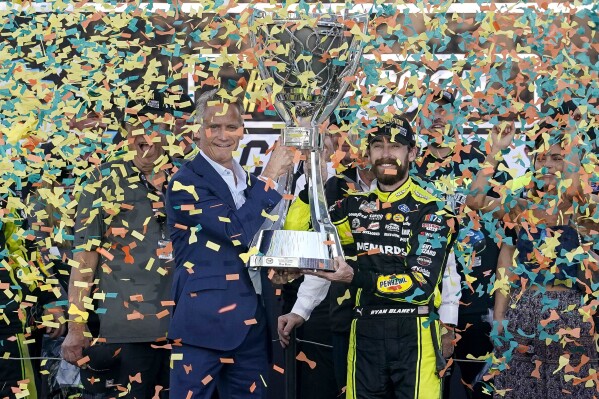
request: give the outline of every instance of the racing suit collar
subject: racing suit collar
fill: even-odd
[[[386,192],[381,190],[377,185],[374,191],[380,201],[385,202],[389,202],[391,203],[402,199],[406,197],[408,193],[412,191],[413,183],[411,176],[408,176],[408,179],[399,187],[395,191],[391,192]]]

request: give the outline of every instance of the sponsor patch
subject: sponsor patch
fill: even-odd
[[[328,211],[331,212],[332,212],[336,209],[341,208],[341,204],[342,200],[339,200],[337,201],[329,207]]]
[[[394,214],[392,218],[394,222],[400,223],[404,221],[405,219],[404,215],[400,214]]]
[[[385,216],[379,213],[374,213],[369,215],[369,219],[375,221],[381,221],[383,218]]]
[[[370,223],[367,229],[370,230],[378,230],[380,226],[380,223],[378,222],[374,222]]]
[[[393,223],[389,223],[385,225],[385,229],[386,231],[395,232],[399,232],[400,230],[400,226],[397,224]]]
[[[425,222],[440,223],[442,222],[442,218],[440,216],[432,214],[429,214],[425,216],[424,220]]]
[[[354,218],[352,221],[351,225],[352,229],[356,229],[360,227],[360,220],[358,218]]]
[[[425,255],[432,256],[434,256],[433,257],[437,255],[437,251],[433,250],[431,245],[429,244],[423,244],[421,249],[421,253]]]
[[[426,267],[430,266],[432,262],[432,259],[428,257],[424,256],[419,256],[416,260],[419,265]]]
[[[379,253],[385,255],[396,255],[407,256],[407,252],[406,252],[405,248],[397,246],[375,244],[367,242],[356,242],[356,250],[360,252],[368,252],[372,251],[374,253]]]
[[[393,275],[389,276],[380,276],[377,280],[377,288],[379,292],[386,293],[401,293],[405,292],[410,289],[413,285],[412,280],[406,275]]]
[[[413,272],[413,277],[421,284],[425,284],[426,282],[426,280],[422,274],[418,272],[414,273]]]
[[[429,270],[418,266],[415,266],[411,268],[412,270],[422,274],[422,275],[426,277],[430,277],[430,272]]]
[[[442,227],[438,225],[430,223],[423,223],[422,226],[425,229],[432,232],[436,232],[442,229]]]
[[[371,202],[364,201],[360,204],[359,209],[360,210],[367,213],[371,213],[377,210],[377,205],[375,201],[369,201]]]
[[[402,204],[398,206],[398,210],[402,211],[400,212],[406,213],[410,212],[410,208],[405,204]]]
[[[391,220],[393,215],[391,213],[387,213],[385,216],[385,220],[389,221]]]

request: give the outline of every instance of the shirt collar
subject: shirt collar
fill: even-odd
[[[399,187],[395,191],[391,192],[386,192],[382,191],[378,188],[378,184],[374,191],[377,195],[380,200],[386,202],[394,202],[399,200],[403,198],[412,190],[413,184],[411,176],[408,176],[408,179]],[[376,182],[376,180],[373,181]]]
[[[359,191],[366,192],[375,190],[377,186],[376,178],[375,180],[374,178],[369,187],[366,183],[360,176],[359,170],[357,168],[356,173],[356,178],[357,190],[359,187]],[[365,186],[369,188],[367,190],[363,190],[361,189]]]
[[[247,187],[247,179],[248,177],[245,171],[237,161],[234,158],[232,162],[233,166],[233,171],[232,171],[235,175],[237,181],[237,185],[235,188],[239,190],[245,190]],[[209,157],[202,151],[200,149],[199,153],[215,170],[221,177],[225,178],[230,176],[231,170],[214,161]]]

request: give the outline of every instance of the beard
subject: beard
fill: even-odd
[[[374,174],[377,180],[380,184],[387,185],[394,185],[408,177],[409,170],[409,164],[406,159],[406,162],[401,162],[401,165],[397,165],[397,158],[384,158],[376,161],[373,168]],[[394,168],[397,172],[396,174],[386,174],[384,169],[380,166],[384,164],[391,164],[396,165]]]

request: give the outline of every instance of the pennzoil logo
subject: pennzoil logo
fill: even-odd
[[[404,221],[405,220],[405,216],[402,214],[394,214],[392,219],[393,219],[394,222],[400,223]]]
[[[389,213],[385,214],[385,220],[389,221],[393,220],[395,222],[400,223],[404,221],[405,220],[405,216],[402,214],[396,214]]]
[[[386,293],[402,293],[408,291],[413,285],[412,280],[406,275],[393,275],[389,276],[382,276],[378,278],[377,283],[377,288],[379,292]]]

